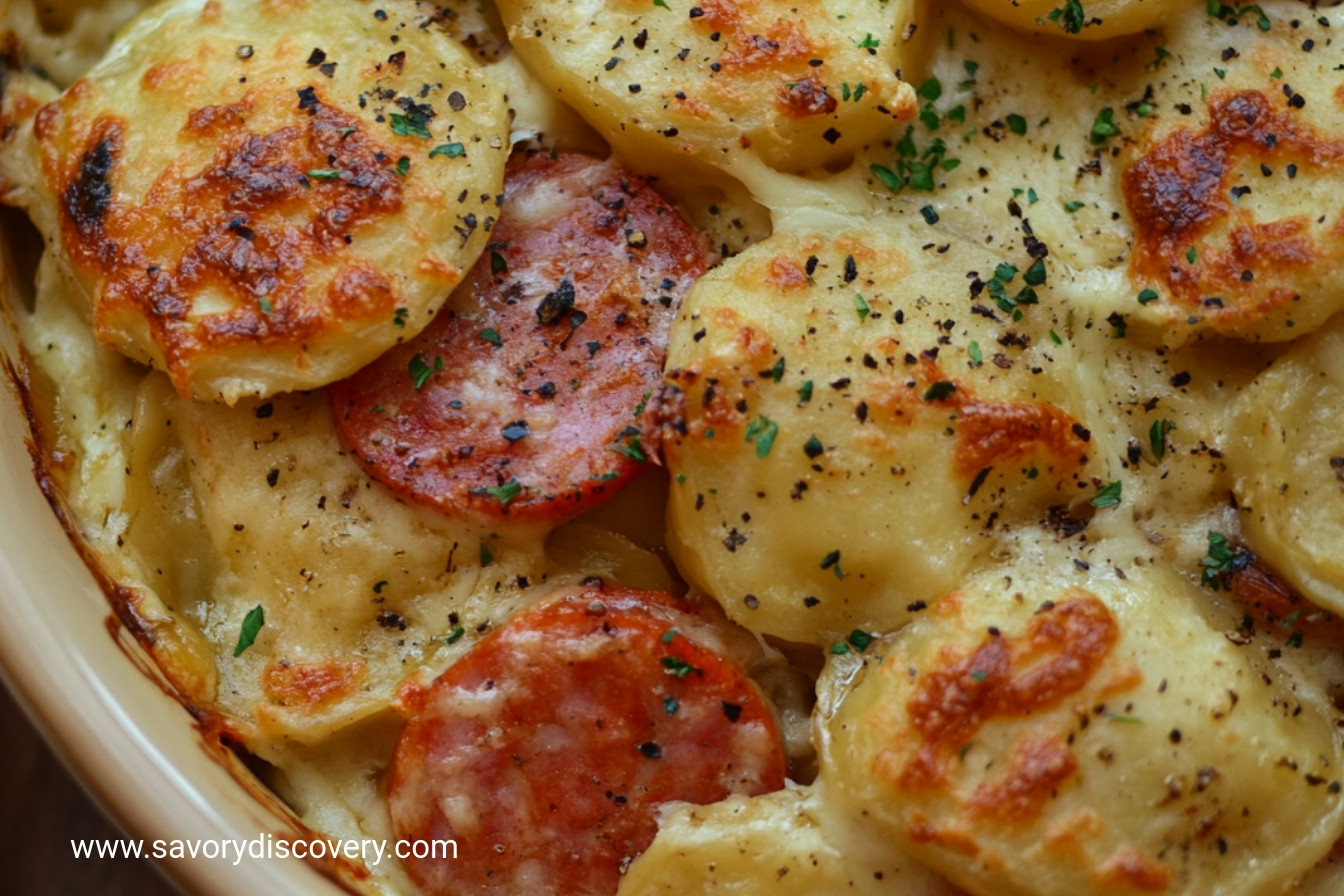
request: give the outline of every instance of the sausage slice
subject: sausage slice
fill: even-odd
[[[567,595],[523,611],[482,640],[430,686],[403,693],[403,703],[412,714],[395,750],[388,803],[397,837],[407,840],[455,840],[457,859],[407,859],[405,869],[426,894],[615,894],[623,868],[649,845],[657,831],[657,807],[673,799],[706,805],[734,794],[758,794],[782,788],[786,761],[772,710],[736,662],[688,637],[701,623],[688,603],[667,594],[606,587]]]

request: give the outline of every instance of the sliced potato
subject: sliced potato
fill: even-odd
[[[99,65],[36,115],[35,128],[51,202],[58,206],[61,254],[86,293],[96,337],[130,356],[168,371],[179,394],[223,401],[321,385],[356,369],[399,340],[423,327],[482,250],[495,218],[508,146],[508,116],[499,88],[435,22],[433,6],[378,7],[326,1],[185,0],[150,12],[129,26]]]

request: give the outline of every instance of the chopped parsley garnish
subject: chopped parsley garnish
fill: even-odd
[[[273,307],[268,295],[258,295],[256,299],[259,309],[264,315],[270,316],[273,312]]]
[[[929,402],[945,400],[953,395],[956,391],[956,384],[950,381],[938,381],[927,387],[922,396],[923,400]]]
[[[479,547],[479,559],[481,567],[487,567],[493,564],[494,560],[493,552],[485,541],[481,541]]]
[[[702,674],[702,670],[698,669],[686,661],[677,657],[669,656],[665,656],[661,658],[662,666],[665,672],[678,678],[684,678],[692,673]]]
[[[418,352],[411,359],[408,365],[408,370],[416,391],[421,390],[433,373],[443,370],[444,364],[442,356],[436,356],[431,367]]]
[[[1046,19],[1057,25],[1068,34],[1079,34],[1086,23],[1084,10],[1080,0],[1067,0],[1062,7],[1057,7],[1047,14]]]
[[[1139,292],[1137,298],[1140,304],[1147,304],[1157,300],[1160,296],[1156,290],[1150,288],[1146,288]]]
[[[873,639],[873,635],[860,629],[855,629],[847,636],[846,640],[856,651],[863,652],[869,646]]]
[[[998,264],[991,279],[982,284],[1001,311],[1013,314],[1014,320],[1021,320],[1020,305],[1037,304],[1038,297],[1033,286],[1045,283],[1046,269],[1041,259],[1037,259],[1023,277],[1025,284],[1015,295],[1009,295],[1007,288],[1019,272],[1015,266],[1005,263]]]
[[[428,128],[427,118],[421,114],[412,114],[392,113],[388,116],[392,132],[399,136],[408,136],[428,140],[433,136]]]
[[[642,398],[641,400],[634,409],[633,416],[637,418],[643,414],[652,395],[652,390],[646,388],[643,392]]]
[[[970,341],[967,347],[967,351],[973,366],[980,366],[983,362],[982,350],[976,341]]]
[[[337,169],[326,168],[324,169],[312,169],[305,172],[305,176],[310,180],[323,181],[336,181],[340,180],[342,172]]]
[[[1160,419],[1153,422],[1149,430],[1149,440],[1151,449],[1156,461],[1161,462],[1165,456],[1168,434],[1177,428],[1176,422],[1168,419]]]
[[[1105,107],[1097,114],[1090,131],[1090,142],[1095,146],[1100,146],[1109,138],[1119,133],[1119,127],[1114,123],[1113,118],[1114,110],[1110,107]]]
[[[860,322],[865,321],[871,312],[870,306],[862,295],[856,294],[854,297],[854,303]]]
[[[498,332],[492,328],[487,328],[482,330],[478,333],[478,337],[496,347],[502,346],[502,339]]]
[[[394,326],[404,329],[406,325],[406,320],[409,314],[409,309],[405,307],[400,307],[395,309],[393,321]]]
[[[677,712],[679,708],[679,701],[670,696],[665,696],[662,701],[666,715],[670,716],[674,716]]]
[[[778,432],[778,424],[762,415],[755,418],[746,428],[744,441],[755,444],[757,458],[765,458],[770,452]]]
[[[1258,29],[1263,32],[1268,32],[1272,26],[1271,20],[1260,6],[1253,4],[1240,7],[1236,7],[1224,4],[1216,0],[1207,0],[1206,8],[1209,15],[1219,19],[1233,26],[1238,24],[1240,18],[1254,15]]]
[[[799,397],[799,405],[807,404],[811,400],[813,391],[813,381],[807,380],[798,388],[797,393]]]
[[[463,626],[459,625],[454,625],[450,632],[445,638],[445,643],[450,645],[455,643],[465,635],[465,630]]]
[[[236,658],[253,645],[257,636],[265,621],[263,607],[259,604],[247,612],[241,624],[238,640],[232,655]]]
[[[1230,545],[1226,536],[1220,533],[1209,531],[1207,535],[1208,543],[1208,552],[1200,562],[1203,569],[1201,583],[1206,587],[1216,591],[1229,586],[1231,573],[1235,571],[1236,555]]]
[[[433,158],[439,156],[450,158],[460,157],[465,155],[465,146],[460,142],[451,142],[436,146],[429,150],[428,157]]]
[[[495,498],[502,507],[506,507],[522,492],[522,484],[516,479],[511,479],[507,483],[482,489],[483,493]]]
[[[621,433],[617,441],[608,446],[610,449],[626,456],[637,462],[642,463],[648,460],[641,442],[641,431],[635,427],[626,427]]]
[[[1099,490],[1089,503],[1094,507],[1101,508],[1119,505],[1121,501],[1122,481],[1118,480],[1111,482]]]
[[[895,169],[872,163],[868,169],[880,183],[893,193],[899,193],[907,186],[914,190],[933,191],[936,186],[935,176],[938,171],[951,171],[960,165],[960,159],[947,157],[947,145],[941,138],[934,138],[924,150],[918,150],[914,138],[914,127],[910,125],[896,147]]]

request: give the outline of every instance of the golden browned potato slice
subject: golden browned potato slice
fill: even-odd
[[[1088,893],[1242,896],[1288,892],[1293,879],[1327,854],[1344,827],[1340,752],[1331,705],[1320,692],[1253,642],[1236,644],[1215,627],[1196,585],[1153,562],[1152,547],[1138,539],[1070,553],[1050,544],[1025,550],[1008,564],[986,567],[893,637],[867,644],[862,665],[838,663],[824,689],[839,690],[839,709],[825,724],[823,778],[852,812],[977,896],[1061,896]]]
[[[1241,396],[1232,418],[1225,457],[1236,478],[1234,488],[1241,511],[1240,518],[1249,547],[1313,601],[1337,613],[1344,613],[1344,430],[1344,420],[1340,413],[1340,396],[1344,386],[1344,327],[1337,318],[1329,327],[1293,349],[1262,374]]]
[[[1016,28],[1041,34],[1093,41],[1098,41],[1135,33],[1160,26],[1171,8],[1190,4],[1179,4],[1170,0],[1033,0],[970,0],[967,4],[970,8]]]
[[[1086,473],[1092,435],[1061,382],[1072,378],[1069,346],[1051,339],[1048,262],[1017,249],[1010,262],[936,232],[922,222],[892,215],[850,224],[816,220],[817,229],[777,233],[701,278],[673,328],[668,364],[675,414],[663,442],[672,481],[669,543],[682,574],[721,601],[732,617],[754,629],[796,641],[826,644],[855,627],[888,629],[909,618],[910,607],[952,588],[975,560],[993,548],[1001,527],[1044,518],[1048,508],[1095,495]]]
[[[802,170],[839,161],[915,112],[914,90],[900,80],[901,67],[914,64],[918,43],[915,5],[905,0],[785,3],[772,0],[683,0],[608,3],[597,0],[563,3],[505,0],[499,4],[515,48],[539,78],[575,108],[625,156],[640,165],[657,158],[674,169],[689,162],[724,166],[746,153],[782,170]]]
[[[232,402],[239,397],[317,386],[355,370],[392,344],[423,327],[484,246],[495,217],[507,150],[508,115],[497,87],[435,23],[434,8],[401,3],[376,6],[320,0],[189,0],[156,9],[133,23],[99,65],[36,116],[43,174],[59,214],[59,243],[64,259],[86,293],[97,339],[169,373],[179,394]]]

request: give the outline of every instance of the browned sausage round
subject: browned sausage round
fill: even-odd
[[[688,603],[664,594],[609,587],[570,594],[523,611],[480,642],[429,687],[402,695],[412,715],[396,747],[388,803],[397,837],[409,840],[454,840],[458,859],[405,861],[406,870],[426,894],[566,894],[614,894],[623,867],[647,847],[657,831],[657,807],[673,799],[706,805],[736,793],[757,794],[783,787],[785,756],[771,711],[753,683],[733,661],[686,636],[701,624]]]
[[[344,446],[364,462],[372,476],[405,495],[449,513],[529,520],[566,518],[603,500],[657,455],[659,438],[655,410],[669,325],[682,296],[705,270],[706,256],[696,234],[645,181],[613,164],[578,155],[535,158],[510,168],[501,215],[486,253],[473,270],[469,284],[423,332],[348,379],[331,386],[332,411]]]

